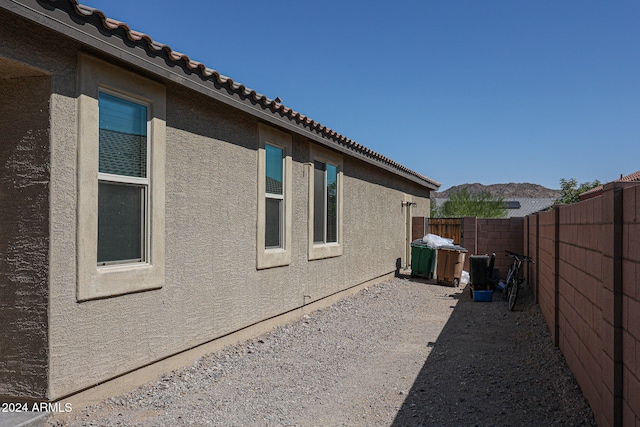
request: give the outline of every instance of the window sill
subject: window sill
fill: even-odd
[[[163,288],[164,282],[164,270],[156,266],[146,263],[142,264],[134,264],[103,266],[97,267],[95,271],[81,278],[85,285],[79,288],[77,297],[78,301],[82,301],[105,298],[144,291]]]
[[[330,243],[328,244],[314,244],[310,246],[309,251],[309,260],[314,260],[330,258],[335,257],[342,256],[343,253],[342,248],[342,244],[338,243]]]
[[[258,251],[257,264],[257,268],[258,270],[271,268],[276,267],[286,266],[291,264],[291,251],[286,250],[281,248],[276,248],[272,249],[266,249],[262,252]]]

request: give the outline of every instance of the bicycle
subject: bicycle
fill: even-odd
[[[505,299],[508,299],[508,310],[513,312],[517,298],[519,287],[525,280],[524,278],[520,277],[520,273],[523,262],[528,262],[535,263],[532,258],[524,255],[520,255],[514,252],[506,251],[506,255],[513,258],[512,264],[508,272],[504,292]]]

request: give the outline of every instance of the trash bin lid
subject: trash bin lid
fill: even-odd
[[[438,249],[450,250],[452,251],[467,252],[467,251],[464,247],[457,245],[446,245],[438,247]]]
[[[411,242],[411,246],[416,247],[427,247],[427,244],[421,239],[417,239]]]

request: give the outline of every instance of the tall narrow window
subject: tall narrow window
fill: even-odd
[[[256,269],[263,269],[291,265],[292,241],[292,187],[292,144],[291,135],[267,125],[260,123],[258,127],[257,173],[257,202]]]
[[[269,144],[265,144],[266,157],[265,178],[265,248],[283,248],[284,207],[284,202],[283,149]]]
[[[146,260],[147,222],[147,211],[149,190],[147,145],[148,107],[144,105],[100,91],[98,101],[99,124],[98,211],[98,233],[97,260],[99,265],[127,262],[138,262]]]
[[[81,53],[79,57],[77,171],[77,300],[82,301],[162,288],[165,280],[165,168],[166,146],[166,89],[164,85],[112,64]]]
[[[338,193],[337,189],[338,181],[338,170],[336,165],[315,160],[314,165],[314,243],[334,243],[338,241]]]
[[[308,175],[309,179],[308,206],[308,260],[316,260],[339,256],[343,253],[343,171],[343,162],[342,155],[315,145],[310,145]]]

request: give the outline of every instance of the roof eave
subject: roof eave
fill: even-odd
[[[188,60],[186,56],[173,51],[168,46],[153,42],[147,35],[133,32],[125,25],[115,25],[113,29],[102,28],[94,20],[100,20],[102,26],[106,17],[100,12],[94,9],[82,9],[82,14],[78,10],[78,3],[74,0],[69,1],[49,0],[50,8],[43,8],[43,2],[36,0],[11,0],[0,4],[0,8],[7,10],[33,22],[64,35],[90,48],[128,63],[160,78],[168,80],[210,97],[225,104],[250,114],[265,122],[302,135],[317,143],[361,160],[421,185],[431,190],[438,190],[440,183],[410,170],[347,138],[297,113],[292,116],[285,114],[293,112],[275,101],[251,91],[199,63]],[[77,19],[82,19],[91,25],[78,26]]]

